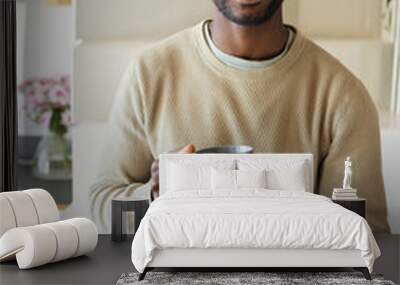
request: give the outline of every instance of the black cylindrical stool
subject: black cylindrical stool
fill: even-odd
[[[112,240],[117,242],[122,241],[126,239],[126,235],[123,231],[123,217],[124,213],[129,211],[133,211],[135,216],[135,232],[136,232],[142,219],[144,216],[149,206],[149,199],[137,200],[126,199],[120,198],[122,199],[112,199],[112,215],[111,220],[112,226],[112,234],[111,236]]]

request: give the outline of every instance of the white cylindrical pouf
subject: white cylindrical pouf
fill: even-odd
[[[50,229],[39,225],[34,226],[14,228],[5,233],[0,240],[0,257],[4,257],[4,254],[12,255],[16,253],[17,262],[20,269],[27,269],[49,263],[55,256],[57,248],[57,241],[54,232]]]
[[[19,252],[16,256],[19,268],[24,269],[35,267],[49,263],[54,257],[56,253],[57,249],[57,242],[55,234],[49,229],[41,226],[42,225],[33,226],[24,228],[26,234],[25,237],[25,246],[23,251]]]
[[[2,196],[2,192],[0,195],[0,238],[6,232],[10,229],[14,228],[17,226],[13,210],[8,199]]]
[[[98,237],[98,233],[97,229],[95,225],[91,220],[84,218],[72,218],[74,219],[65,220],[64,222],[68,223],[75,227],[78,233],[79,241],[79,245],[74,257],[85,254],[95,249],[97,245]]]
[[[58,209],[55,201],[48,191],[41,189],[30,189],[22,191],[23,192],[30,196],[33,202],[37,212],[39,220],[39,224],[49,223],[58,221],[60,218]]]
[[[13,191],[11,192],[4,192],[0,194],[9,201],[14,213],[17,227],[22,227],[35,225],[39,224],[38,215],[32,200],[29,195],[21,191]]]
[[[57,242],[57,247],[56,254],[51,262],[55,262],[73,257],[75,254],[78,248],[79,239],[78,234],[74,227],[70,224],[63,221],[58,222],[45,224],[41,225],[48,228],[52,230],[56,236]]]

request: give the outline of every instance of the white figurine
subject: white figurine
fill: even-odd
[[[344,181],[343,179],[343,189],[352,189],[351,185],[352,175],[352,162],[350,157],[347,157],[346,161],[345,162]]]

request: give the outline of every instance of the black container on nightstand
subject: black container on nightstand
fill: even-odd
[[[332,199],[333,202],[340,205],[345,208],[356,213],[364,218],[366,217],[366,199],[362,198],[357,198],[359,199],[349,200],[342,200]]]

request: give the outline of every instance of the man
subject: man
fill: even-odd
[[[158,155],[186,145],[180,152],[189,153],[198,148],[227,144],[245,144],[253,146],[256,152],[273,153],[313,153],[315,166],[314,172],[316,192],[330,197],[333,188],[341,186],[344,160],[349,155],[354,162],[354,185],[359,191],[360,196],[367,198],[367,218],[374,231],[389,231],[388,226],[381,166],[379,129],[377,112],[364,86],[345,68],[335,59],[306,38],[295,28],[282,24],[282,0],[214,0],[217,9],[212,21],[207,21],[170,37],[143,53],[135,63],[131,65],[122,82],[111,118],[112,131],[100,177],[92,193],[92,211],[106,223],[110,198],[120,196],[143,195],[147,198],[151,189],[157,197],[158,185]]]

